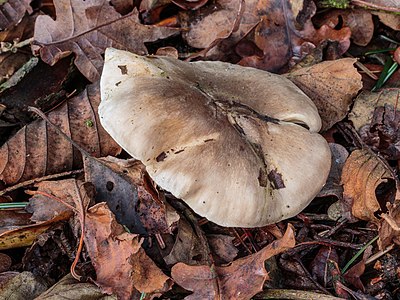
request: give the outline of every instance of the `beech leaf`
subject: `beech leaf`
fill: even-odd
[[[0,147],[0,179],[8,185],[35,178],[67,171],[82,166],[82,158],[80,152],[43,120],[37,120],[19,130],[12,138]],[[49,113],[48,118],[73,140],[95,157],[110,155],[115,155],[120,152],[120,149],[105,131],[98,122],[97,109],[100,101],[99,84],[94,84],[87,87],[81,94],[68,100],[61,106]]]
[[[42,59],[48,64],[53,65],[60,59],[72,53],[76,55],[75,64],[82,74],[92,82],[99,79],[103,63],[102,55],[107,47],[114,47],[129,50],[141,55],[148,54],[144,43],[159,40],[178,33],[178,29],[160,27],[140,24],[136,9],[123,17],[105,0],[54,0],[57,17],[56,22],[49,16],[38,16],[35,26],[33,52],[39,52]]]
[[[295,241],[293,227],[289,224],[285,234],[282,238],[273,242],[258,252],[249,256],[234,261],[231,265],[222,267],[214,266],[190,266],[183,263],[178,263],[173,266],[171,273],[172,277],[179,286],[194,292],[184,299],[188,300],[209,299],[249,299],[257,293],[261,291],[264,283],[269,277],[264,265],[265,260],[295,246]]]
[[[375,192],[376,189],[381,183],[385,183],[393,179],[392,175],[383,163],[375,156],[370,152],[366,150],[354,150],[348,158],[343,168],[342,179],[344,190],[344,197],[353,201],[352,210],[352,214],[357,218],[368,221],[373,221],[377,222],[377,218],[373,214],[382,208],[376,197]]]
[[[322,130],[327,130],[346,116],[353,98],[362,87],[361,76],[353,65],[356,60],[349,58],[346,58],[333,61],[326,61],[312,66],[299,69],[286,76],[308,95],[313,101],[317,107],[322,120]]]

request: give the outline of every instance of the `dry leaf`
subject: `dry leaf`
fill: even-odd
[[[230,265],[225,267],[211,266],[190,266],[183,263],[178,263],[173,266],[171,273],[173,278],[177,284],[184,288],[194,292],[190,296],[186,297],[187,300],[204,299],[249,299],[257,293],[261,291],[264,283],[268,278],[268,274],[264,266],[265,260],[290,248],[294,247],[295,243],[293,228],[290,224],[283,238],[275,241],[270,244],[257,253],[237,260]]]
[[[138,296],[138,292],[151,293],[168,289],[170,284],[169,279],[155,264],[146,254],[141,246],[142,242],[138,235],[126,232],[124,228],[116,222],[115,218],[105,203],[100,203],[90,208],[86,216],[85,231],[85,243],[97,276],[96,283],[101,287],[102,291],[109,294],[114,293],[122,299],[130,299],[134,295]]]
[[[84,160],[86,181],[92,182],[96,189],[96,202],[106,202],[111,211],[115,214],[117,221],[121,224],[126,225],[130,232],[144,234],[167,233],[171,233],[171,226],[179,220],[179,216],[168,203],[164,202],[164,193],[158,192],[152,184],[143,164],[135,160],[124,160],[111,157],[96,159],[88,158]]]
[[[380,21],[381,22],[385,25],[397,31],[399,31],[400,29],[400,15],[396,14],[389,13],[380,11],[372,11],[373,14],[378,16]]]
[[[346,116],[353,98],[362,87],[361,76],[353,65],[356,60],[348,58],[338,60],[322,62],[313,66],[300,69],[288,74],[286,76],[308,95],[315,103],[321,116],[323,124],[322,130],[327,130]]]
[[[343,168],[342,179],[344,190],[344,198],[352,201],[352,214],[357,218],[364,220],[377,222],[377,218],[374,214],[383,208],[378,201],[375,193],[378,186],[382,183],[386,183],[390,180],[394,180],[390,172],[387,168],[377,157],[367,150],[354,150],[347,160]]]
[[[207,235],[207,239],[213,256],[214,260],[217,265],[226,264],[232,262],[237,255],[239,251],[233,244],[234,237],[226,235],[218,234],[210,234],[212,235]]]
[[[143,25],[139,23],[138,14],[136,10],[122,17],[106,0],[92,0],[88,1],[72,0],[54,0],[57,16],[56,22],[50,16],[40,16],[36,19],[33,50],[40,53],[41,58],[47,63],[53,65],[60,59],[72,53],[77,54],[74,63],[82,74],[92,82],[99,80],[103,62],[102,54],[107,47],[114,47],[131,51],[141,55],[148,54],[144,43],[159,40],[178,33],[177,29]]]
[[[345,10],[330,10],[326,13],[320,14],[315,18],[313,20],[315,24],[319,27],[323,25],[327,25],[332,28],[336,28],[341,22],[342,27],[349,27],[351,31],[351,38],[355,44],[361,46],[365,46],[371,41],[373,34],[374,30],[374,26],[371,13],[365,10],[357,9],[347,9]]]
[[[350,283],[358,289],[364,292],[365,290],[364,286],[360,279],[360,276],[364,275],[366,260],[371,256],[372,252],[372,246],[368,246],[364,251],[362,260],[360,261],[348,270],[343,276],[346,280],[346,281]]]
[[[332,279],[332,275],[328,271],[328,265],[329,261],[333,261],[337,262],[339,261],[339,257],[336,250],[334,248],[325,246],[320,248],[320,249],[312,261],[310,265],[311,272],[313,276],[313,278],[317,279],[319,283],[322,283],[324,287],[328,286]]]
[[[88,299],[93,300],[117,300],[117,296],[105,296],[100,290],[97,286],[92,283],[86,282],[80,282],[73,278],[71,274],[68,274],[42,294],[40,296],[37,300],[54,300],[65,299],[84,300]]]
[[[379,229],[379,234],[378,245],[380,250],[383,250],[392,243],[400,245],[400,240],[399,236],[400,228],[400,204],[399,206],[400,200],[400,190],[398,187],[395,199],[396,199],[394,204],[387,204],[388,212],[382,217],[384,217],[381,221]]]
[[[37,276],[29,272],[22,272],[15,276],[11,279],[7,281],[7,282],[0,290],[0,299],[34,299],[37,297],[47,289],[47,285]]]
[[[59,215],[72,216],[74,212],[64,204],[41,194],[35,194],[31,199],[26,209],[28,212],[33,213],[31,220],[35,222],[46,221],[50,220]],[[75,201],[79,201],[76,199],[82,199],[80,185],[81,185],[76,179],[64,179],[66,180],[52,181],[44,181],[35,185],[38,189],[39,192],[44,192],[57,198],[74,207],[80,207],[75,205]]]
[[[182,262],[188,265],[198,265],[207,263],[209,254],[207,249],[202,242],[199,237],[195,232],[192,226],[184,219],[180,219],[178,226],[179,230],[175,240],[175,242],[169,254],[164,257],[164,261],[169,265],[173,265],[179,262]]]
[[[400,2],[396,0],[352,0],[352,4],[355,5],[370,9],[377,10],[386,11],[394,13],[400,13]]]
[[[34,178],[78,168],[82,165],[82,158],[80,152],[43,120],[38,120],[24,127],[15,134],[10,140],[0,147],[0,179],[9,185]],[[100,101],[99,87],[98,83],[89,86],[79,95],[70,99],[66,103],[49,113],[48,118],[73,140],[95,157],[110,155],[115,155],[120,152],[120,148],[104,130],[98,122],[97,108]]]
[[[24,16],[27,11],[30,15],[33,12],[32,8],[30,5],[31,0],[7,0],[9,1],[4,1],[0,7],[0,32],[11,28],[15,25],[19,23],[19,22]]]

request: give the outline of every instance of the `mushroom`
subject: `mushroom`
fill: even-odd
[[[105,54],[105,63],[101,79],[101,102],[99,109],[101,123],[116,142],[135,158],[142,161],[149,174],[158,185],[184,201],[198,214],[222,226],[257,227],[273,223],[294,216],[305,208],[325,184],[330,168],[331,155],[327,142],[319,133],[321,121],[314,103],[289,80],[282,76],[251,68],[220,62],[207,61],[190,63],[180,61],[173,58],[152,56],[145,57],[108,47]]]

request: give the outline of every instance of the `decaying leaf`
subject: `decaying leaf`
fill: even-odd
[[[113,295],[109,296],[104,295],[97,286],[92,283],[86,282],[80,282],[72,277],[72,275],[68,274],[55,284],[46,291],[40,295],[40,300],[47,300],[68,299],[83,300],[87,299],[96,300],[117,300],[117,297]]]
[[[12,28],[15,25],[22,19],[26,12],[32,13],[32,8],[30,4],[32,0],[9,0],[7,1],[3,1],[0,7],[0,31]]]
[[[233,244],[234,237],[226,235],[218,234],[214,234],[210,235],[207,235],[207,239],[216,264],[218,265],[231,263],[238,253],[238,249]]]
[[[8,185],[14,184],[21,181],[78,168],[82,165],[82,158],[80,152],[43,120],[38,120],[24,127],[13,136],[10,140],[0,147],[0,179]],[[79,95],[68,100],[61,106],[49,113],[48,118],[73,140],[95,157],[110,155],[115,155],[120,152],[120,148],[104,130],[98,122],[97,110],[100,100],[98,83],[89,86]]]
[[[352,201],[352,214],[357,218],[364,220],[377,222],[378,221],[375,215],[378,211],[385,209],[385,203],[380,204],[378,201],[375,193],[378,186],[382,183],[386,183],[390,180],[394,180],[394,179],[391,173],[387,168],[377,157],[367,150],[356,150],[351,153],[343,168],[342,180],[344,191],[344,197]]]
[[[190,266],[183,263],[178,263],[173,266],[171,274],[176,283],[182,287],[193,292],[193,294],[185,298],[186,300],[209,299],[249,299],[261,290],[265,281],[269,278],[266,270],[264,264],[267,259],[288,249],[294,247],[295,243],[293,228],[290,224],[283,238],[273,242],[258,252],[249,256],[234,261],[231,265],[223,267],[213,266]]]
[[[329,247],[321,247],[321,248],[316,255],[312,261],[310,265],[311,271],[312,276],[318,280],[318,282],[323,283],[323,286],[328,286],[332,279],[332,275],[328,270],[328,261],[332,261],[339,262],[339,257],[335,248]]]
[[[386,89],[376,93],[363,91],[356,99],[352,110],[349,115],[349,118],[353,123],[355,127],[359,132],[362,139],[367,144],[375,151],[380,153],[386,158],[390,160],[396,160],[400,159],[400,111],[398,105],[398,101],[400,93],[400,89]]]
[[[380,21],[381,22],[387,26],[395,30],[400,30],[400,15],[386,12],[380,11],[372,11],[373,14],[378,16]]]
[[[0,290],[0,299],[34,299],[37,297],[47,289],[47,284],[42,281],[38,276],[36,276],[30,272],[23,272],[18,274],[9,280],[7,282]]]
[[[136,10],[122,17],[106,0],[92,0],[88,1],[72,0],[54,0],[57,16],[56,22],[50,16],[39,16],[35,24],[34,43],[33,50],[40,53],[41,58],[47,63],[53,65],[60,59],[72,53],[76,53],[75,64],[82,74],[92,82],[99,79],[103,61],[102,55],[107,47],[115,47],[132,51],[141,55],[148,54],[144,43],[158,40],[179,33],[177,29],[143,25],[139,23],[138,14]]]
[[[148,294],[160,291],[164,291],[168,289],[170,285],[170,281],[147,255],[141,247],[142,241],[138,235],[126,232],[122,225],[117,224],[114,216],[104,203],[100,203],[90,208],[86,216],[85,233],[85,243],[90,257],[95,268],[97,277],[96,282],[104,292],[109,294],[114,293],[123,299],[130,299],[134,295],[138,296],[140,291]]]
[[[365,289],[363,284],[360,279],[360,278],[364,273],[366,266],[366,261],[372,253],[372,246],[368,246],[365,250],[363,254],[362,260],[360,261],[352,267],[343,275],[345,279],[359,290],[363,291],[363,293]]]
[[[356,60],[348,58],[331,61],[326,61],[313,66],[300,69],[288,74],[287,77],[299,87],[313,100],[317,107],[323,123],[322,129],[327,130],[346,116],[353,98],[362,87],[361,76],[353,65]]]
[[[89,158],[85,158],[84,164],[86,181],[92,182],[96,189],[96,202],[106,202],[111,211],[115,214],[117,221],[127,227],[132,233],[151,234],[171,233],[171,227],[179,220],[179,216],[168,203],[164,202],[164,194],[156,190],[153,186],[143,164],[136,160],[124,160],[111,157],[97,159]]]
[[[379,230],[379,234],[378,245],[381,250],[385,249],[388,246],[393,243],[400,245],[400,240],[399,236],[400,230],[400,204],[399,206],[400,200],[400,189],[397,189],[397,192],[395,198],[396,199],[394,204],[387,204],[388,211],[385,215],[381,222]]]
[[[209,255],[208,250],[200,240],[190,224],[184,219],[180,219],[178,226],[178,233],[176,237],[175,242],[169,254],[164,257],[164,261],[169,265],[173,265],[179,262],[182,262],[188,265],[200,265],[206,263]]]
[[[319,14],[316,18],[313,19],[314,23],[319,27],[325,24],[332,28],[338,27],[339,23],[344,27],[349,27],[351,31],[351,38],[355,44],[361,46],[365,46],[371,41],[373,34],[374,30],[374,26],[371,12],[365,10],[359,9],[352,9],[340,10],[330,10],[326,13]]]
[[[73,212],[71,209],[64,204],[41,194],[35,194],[30,200],[30,204],[26,207],[27,211],[33,213],[31,220],[35,222],[48,221],[59,215],[72,216]],[[52,181],[44,181],[35,185],[38,189],[39,192],[43,192],[55,197],[74,207],[80,207],[75,205],[76,201],[80,201],[77,199],[82,199],[80,185],[75,179],[64,179],[66,180]]]

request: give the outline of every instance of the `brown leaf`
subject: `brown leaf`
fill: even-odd
[[[169,287],[169,280],[146,254],[141,247],[142,241],[138,235],[126,232],[124,228],[116,222],[115,218],[105,203],[100,203],[90,208],[87,213],[85,227],[85,243],[97,275],[96,283],[101,287],[102,291],[109,294],[114,293],[122,299],[130,299],[134,295],[138,296],[138,292],[151,293],[168,289]]]
[[[111,157],[96,159],[91,158],[84,161],[86,181],[92,182],[96,189],[96,202],[106,202],[111,211],[115,214],[117,221],[121,224],[125,225],[131,232],[143,234],[171,233],[171,226],[178,221],[179,215],[164,200],[164,194],[158,191],[153,187],[143,164],[135,160],[124,160]]]
[[[72,53],[76,54],[75,64],[82,74],[92,82],[99,79],[103,63],[102,55],[107,47],[114,47],[131,51],[141,55],[148,54],[144,43],[158,40],[179,33],[177,29],[143,25],[139,23],[138,14],[136,10],[122,17],[106,0],[96,0],[84,2],[77,0],[54,0],[57,14],[57,21],[48,16],[40,16],[36,19],[33,50],[40,53],[41,58],[47,63],[53,65],[60,59]]]
[[[387,26],[397,31],[399,31],[400,29],[400,15],[396,14],[389,13],[380,11],[374,11],[371,13],[378,16],[380,21],[381,22]]]
[[[26,12],[32,13],[32,9],[30,5],[31,0],[9,0],[4,2],[0,7],[0,31],[8,29],[19,23],[20,20],[22,19]]]
[[[351,38],[355,44],[361,46],[365,46],[371,41],[373,34],[374,30],[374,26],[371,13],[365,10],[358,9],[354,9],[340,10],[329,10],[327,13],[319,14],[318,17],[313,19],[314,23],[319,27],[323,25],[327,25],[332,28],[336,28],[339,24],[340,20],[343,23],[342,27],[349,27],[351,31]]]
[[[235,257],[236,257],[238,253],[238,249],[233,244],[234,237],[229,236],[220,234],[213,234],[211,235],[207,235],[207,239],[215,262],[217,265],[226,264],[232,262]]]
[[[399,231],[400,231],[400,204],[399,206],[400,200],[400,189],[397,189],[396,200],[394,204],[387,204],[388,211],[384,217],[381,221],[379,229],[379,234],[378,245],[380,250],[383,250],[392,243],[397,243],[395,244],[400,245]]]
[[[357,218],[364,220],[377,222],[377,219],[374,214],[380,210],[383,209],[377,199],[375,193],[378,186],[382,183],[386,183],[390,180],[393,180],[392,175],[385,165],[375,156],[367,150],[354,150],[347,160],[343,168],[342,179],[344,190],[344,198],[347,198],[353,202],[352,209],[352,214]]]
[[[48,288],[46,283],[43,282],[40,278],[29,272],[22,272],[15,276],[11,279],[0,289],[0,299],[34,299],[42,293]]]
[[[11,257],[6,254],[2,253],[0,253],[0,273],[2,273],[8,271],[12,264],[12,260]]]
[[[366,260],[371,256],[372,252],[372,246],[368,246],[364,251],[362,260],[349,269],[343,276],[346,280],[358,289],[364,292],[365,289],[363,284],[360,279],[360,276],[364,275]]]
[[[84,199],[83,194],[84,190],[81,189],[81,183],[75,179],[64,179],[66,180],[50,181],[44,181],[35,185],[38,189],[39,192],[44,192],[57,198],[74,207],[78,208],[81,206],[75,203],[80,199]],[[63,203],[57,201],[52,198],[39,194],[34,194],[26,208],[27,211],[33,213],[31,220],[35,222],[48,221],[59,215],[72,216],[73,211]]]
[[[179,230],[174,244],[169,254],[163,258],[168,265],[173,265],[179,262],[182,262],[188,265],[195,265],[206,264],[208,257],[208,251],[198,236],[193,229],[193,227],[184,219],[180,219],[178,226]]]
[[[15,134],[10,140],[0,147],[0,179],[9,185],[34,178],[78,168],[83,164],[80,152],[43,120],[38,120],[24,127]],[[77,96],[69,99],[66,103],[49,113],[48,117],[54,123],[65,133],[94,156],[115,155],[120,152],[120,148],[103,129],[98,121],[97,108],[100,101],[99,84],[93,84]]]
[[[398,1],[394,0],[352,0],[352,4],[355,5],[370,9],[386,11],[390,12],[399,13],[400,11],[400,4]]]
[[[335,249],[330,247],[321,247],[321,248],[310,264],[311,272],[314,278],[318,280],[318,282],[323,283],[323,286],[327,286],[332,280],[332,276],[328,270],[328,261],[335,261],[336,263],[339,261],[339,257]]]
[[[265,260],[290,248],[294,247],[295,243],[293,228],[290,224],[283,238],[275,241],[267,246],[257,253],[237,260],[230,265],[225,267],[209,266],[190,266],[183,263],[177,263],[172,269],[171,274],[176,283],[182,287],[194,293],[184,299],[249,299],[257,293],[262,290],[264,282],[269,278],[264,266]]]
[[[322,130],[327,130],[346,116],[353,98],[362,87],[361,76],[353,65],[356,60],[348,58],[338,60],[322,62],[313,66],[300,69],[288,74],[286,76],[308,95],[315,103],[321,116],[323,124]]]

